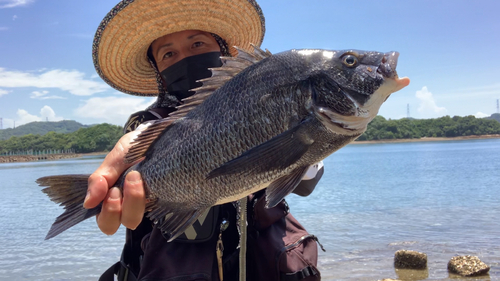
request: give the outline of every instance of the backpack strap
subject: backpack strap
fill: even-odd
[[[147,110],[137,112],[131,115],[126,123],[124,127],[124,134],[134,130],[141,124],[147,121],[152,120],[161,119],[166,117],[177,109],[170,107],[165,108],[154,108]]]
[[[312,266],[307,266],[301,270],[293,273],[281,273],[280,281],[299,281],[311,276],[315,276],[319,273],[317,269],[316,269]]]
[[[115,280],[114,275],[116,275],[118,281],[137,281],[136,277],[126,264],[121,260],[113,265],[104,272],[98,280],[101,281],[113,281]]]

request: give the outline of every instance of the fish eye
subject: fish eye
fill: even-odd
[[[344,65],[346,65],[348,67],[354,67],[358,62],[358,58],[356,56],[352,55],[346,55],[345,57],[344,55],[343,61]]]

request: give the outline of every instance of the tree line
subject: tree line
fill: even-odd
[[[13,136],[22,136],[30,134],[37,135],[43,135],[49,132],[53,131],[59,133],[68,133],[77,131],[80,128],[84,128],[91,127],[88,125],[83,125],[75,121],[71,120],[56,121],[58,122],[38,121],[32,122],[19,126],[15,128],[9,128],[0,130],[0,140],[6,140]]]
[[[40,135],[30,134],[22,136],[13,136],[6,140],[0,140],[0,155],[25,151],[71,151],[77,153],[104,152],[112,149],[123,133],[123,128],[119,126],[107,124],[100,124],[86,128],[81,128],[74,132],[70,133],[62,133],[50,132],[44,135]]]
[[[476,118],[472,116],[461,117],[457,116],[452,117],[448,116],[434,119],[417,119],[405,118],[397,120],[388,120],[381,116],[377,116],[368,126],[366,132],[357,140],[376,140],[407,139],[427,137],[452,137],[478,135],[500,134],[500,122],[490,119]],[[0,140],[0,155],[4,155],[8,153],[14,153],[22,151],[71,151],[77,153],[101,152],[110,151],[122,135],[123,128],[119,126],[107,124],[102,124],[86,128],[81,128],[74,132],[70,133],[62,133],[50,132],[44,135],[38,135],[30,134],[23,136],[14,136],[6,140]]]
[[[409,139],[427,137],[453,137],[477,135],[483,135],[500,134],[500,122],[495,120],[479,118],[472,116],[467,116],[463,117],[457,116],[452,117],[448,116],[432,119],[420,119],[404,118],[397,120],[388,120],[381,116],[376,116],[368,126],[366,132],[357,140],[379,140],[402,139]]]

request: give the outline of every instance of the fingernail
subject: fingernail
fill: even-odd
[[[141,177],[139,172],[133,171],[135,172],[131,172],[127,177],[127,181],[132,182],[137,182],[141,181]]]
[[[114,187],[110,189],[109,198],[112,199],[120,199],[120,190],[118,188]]]
[[[87,192],[86,196],[84,200],[84,204],[83,202],[84,206],[90,197],[90,192],[88,189]]]

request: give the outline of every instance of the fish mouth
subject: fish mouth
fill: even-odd
[[[379,61],[378,67],[376,71],[385,81],[371,96],[367,102],[361,103],[352,96],[348,91],[344,91],[344,95],[351,101],[354,108],[354,113],[345,115],[330,108],[320,107],[316,107],[316,113],[324,125],[332,131],[341,134],[351,135],[363,133],[369,123],[377,114],[382,103],[393,93],[405,87],[409,84],[409,79],[406,77],[400,79],[396,71],[398,61],[399,53],[394,51],[383,54]]]
[[[334,111],[327,108],[322,107],[318,107],[315,111],[318,117],[322,120],[324,125],[332,131],[342,134],[353,135],[362,132],[364,129],[362,122],[365,118],[360,116],[346,116]]]
[[[377,72],[387,78],[397,78],[398,76],[396,70],[399,54],[398,52],[394,51],[390,52],[388,52],[384,54],[382,58],[378,68],[377,67]]]

